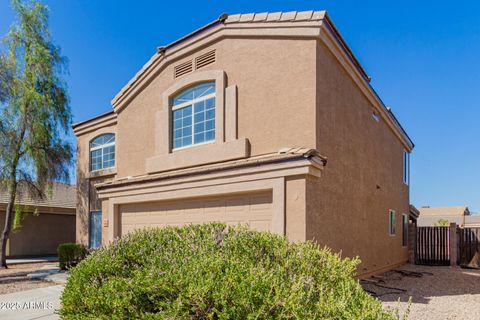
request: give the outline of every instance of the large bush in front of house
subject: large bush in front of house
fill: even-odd
[[[86,247],[82,245],[74,243],[65,243],[59,245],[57,249],[59,260],[59,265],[60,269],[64,270],[69,269],[75,266],[82,260],[86,257],[88,251]]]
[[[359,260],[342,259],[326,249],[321,249],[312,242],[294,243],[288,242],[286,238],[269,233],[252,231],[241,227],[226,228],[225,224],[213,223],[204,225],[195,225],[138,231],[105,248],[101,248],[89,256],[73,269],[62,296],[60,314],[63,319],[316,319],[395,319],[394,315],[382,310],[380,302],[367,294],[353,277]]]

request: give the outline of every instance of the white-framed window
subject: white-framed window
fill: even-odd
[[[381,121],[380,120],[380,113],[379,115],[378,111],[374,110],[372,113],[372,118],[377,122]]]
[[[197,85],[186,90],[177,95],[171,100],[172,120],[172,149],[175,150],[195,145],[204,144],[215,140],[215,82],[209,82]]]
[[[410,155],[405,149],[403,152],[403,182],[407,185],[409,185],[410,181]]]
[[[115,134],[104,134],[97,137],[90,142],[90,171],[96,171],[108,168],[115,167]]]
[[[408,228],[409,222],[408,215],[406,214],[402,214],[402,246],[405,247],[408,245]]]
[[[91,248],[95,249],[100,247],[101,246],[102,238],[102,212],[100,211],[92,211],[91,213],[90,211],[89,222],[89,248]]]
[[[396,233],[396,215],[394,210],[389,210],[389,234],[390,236],[394,236]]]

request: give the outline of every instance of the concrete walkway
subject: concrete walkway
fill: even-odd
[[[66,271],[60,270],[58,266],[56,265],[46,265],[32,273],[27,275],[28,278],[46,281],[64,285],[65,284],[67,280],[69,275]]]
[[[33,263],[52,262],[57,262],[58,260],[58,256],[38,256],[38,257],[18,258],[10,259],[6,259],[7,265],[12,264],[20,264]]]
[[[20,320],[39,319],[44,320],[59,319],[59,316],[55,314],[55,310],[59,309],[60,305],[60,297],[64,287],[60,285],[48,287],[12,293],[10,294],[0,295],[0,319],[5,320]]]

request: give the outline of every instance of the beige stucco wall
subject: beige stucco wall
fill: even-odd
[[[344,256],[360,256],[363,261],[358,273],[368,273],[390,265],[394,265],[407,261],[407,249],[402,247],[401,214],[409,212],[409,189],[403,182],[403,147],[392,131],[383,120],[376,122],[372,117],[372,105],[323,44],[319,43],[317,47],[316,67],[317,71],[317,108],[316,112],[317,126],[317,148],[328,157],[328,163],[319,181],[308,181],[307,192],[307,238],[316,240],[323,245],[327,245],[335,251],[342,251]],[[389,236],[388,227],[389,208],[396,211],[396,236]]]
[[[30,213],[23,220],[21,229],[16,232],[11,232],[8,244],[7,254],[11,257],[39,255],[48,255],[57,254],[57,248],[60,243],[75,242],[75,216],[71,214],[56,214],[40,213],[37,217]],[[3,210],[0,214],[0,224],[4,225],[5,213]]]
[[[145,160],[155,155],[155,140],[157,120],[156,113],[159,109],[164,108],[162,96],[165,91],[181,79],[173,79],[173,67],[212,49],[216,50],[217,62],[200,70],[204,72],[210,70],[219,70],[225,73],[227,86],[238,86],[238,138],[248,138],[250,145],[250,156],[278,151],[281,147],[294,146],[314,147],[314,119],[310,116],[315,110],[315,70],[311,67],[315,56],[315,40],[289,39],[225,39],[214,43],[199,51],[193,51],[187,56],[168,65],[129,103],[128,107],[121,110],[118,116],[118,178],[146,174]],[[212,162],[217,158],[215,153],[210,153],[207,149],[206,154],[210,154]]]

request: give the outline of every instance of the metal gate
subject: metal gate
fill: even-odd
[[[449,238],[449,227],[417,227],[416,234],[415,259],[415,264],[426,265],[450,265]]]
[[[460,228],[459,231],[459,264],[463,267],[480,268],[480,228]]]

